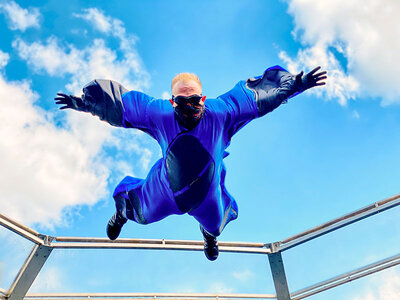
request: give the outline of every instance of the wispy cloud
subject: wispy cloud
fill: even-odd
[[[32,285],[30,289],[30,293],[45,293],[64,292],[68,289],[67,284],[68,278],[63,274],[62,270],[57,267],[53,266],[46,266],[39,274]]]
[[[18,52],[19,56],[27,62],[35,71],[39,73],[43,71],[52,76],[60,77],[69,76],[71,81],[65,86],[71,93],[80,94],[83,86],[91,80],[96,78],[113,79],[123,84],[130,89],[141,90],[149,85],[149,76],[145,70],[137,66],[140,62],[136,61],[132,61],[128,50],[122,54],[125,56],[119,60],[116,51],[108,47],[103,39],[95,39],[92,44],[82,49],[78,49],[73,45],[68,45],[64,46],[60,40],[54,36],[49,38],[44,42],[34,42],[30,44],[21,39],[17,39],[13,42],[13,46]],[[131,67],[135,64],[135,68]],[[54,59],[47,59],[51,57]]]
[[[399,299],[400,291],[400,275],[393,270],[388,270],[378,275],[374,275],[372,279],[371,277],[368,282],[364,288],[357,292],[358,295],[350,299],[355,300],[390,300]]]
[[[101,32],[116,37],[119,43],[118,49],[114,49],[107,46],[105,39],[94,39],[92,44],[80,49],[71,44],[64,43],[58,38],[54,36],[49,38],[44,42],[40,41],[31,43],[27,43],[22,39],[17,39],[13,42],[13,46],[17,51],[20,57],[25,60],[37,72],[45,71],[50,75],[59,77],[70,76],[70,82],[65,86],[69,91],[80,94],[82,86],[92,79],[97,78],[113,79],[123,84],[129,89],[142,90],[148,87],[150,78],[137,52],[135,44],[137,37],[127,33],[121,20],[104,15],[104,13],[94,7],[88,9],[84,9],[82,14],[75,14],[76,17],[85,19],[97,29]]]
[[[39,95],[32,91],[28,81],[8,81],[0,74],[0,99],[2,99],[2,108],[0,112],[0,164],[2,168],[0,175],[0,189],[2,193],[0,200],[3,213],[26,223],[32,223],[39,222],[49,227],[62,222],[63,208],[70,206],[84,204],[91,205],[104,196],[108,171],[95,158],[100,149],[100,144],[90,147],[80,140],[79,133],[56,127],[52,120],[54,116],[35,105]]]
[[[124,24],[121,20],[107,16],[100,10],[96,8],[86,8],[88,9],[83,9],[81,14],[75,14],[76,18],[81,18],[87,21],[91,24],[98,30],[103,33],[113,36],[119,40],[119,48],[122,52],[124,57],[123,65],[131,70],[136,79],[136,83],[133,87],[137,88],[137,83],[143,84],[139,88],[147,87],[149,78],[148,74],[144,68],[140,57],[136,49],[136,42],[138,39],[137,35],[127,33]]]
[[[141,168],[147,169],[152,156],[151,151],[141,145],[140,141],[143,136],[128,132],[124,133],[88,114],[71,111],[53,114],[34,104],[40,98],[31,88],[28,81],[11,82],[0,76],[0,93],[3,108],[0,113],[0,152],[4,152],[0,160],[6,171],[0,172],[1,186],[5,203],[3,213],[7,214],[29,224],[37,222],[48,227],[64,223],[67,210],[84,205],[91,205],[105,197],[109,175],[132,171],[128,161],[134,153],[139,159]],[[98,10],[97,18],[102,18],[111,24],[110,30],[105,23],[99,28],[106,33],[108,29],[119,41],[117,50],[107,46],[105,39],[96,39],[82,49],[64,42],[60,38],[53,36],[44,41],[27,42],[19,37],[12,43],[21,58],[36,72],[40,74],[66,78],[67,83],[65,87],[69,92],[80,95],[84,84],[96,78],[112,79],[120,82],[129,89],[141,90],[148,86],[150,78],[135,49],[135,37],[126,33],[121,21],[104,15]],[[114,157],[108,158],[103,146],[107,143],[116,143],[121,150]],[[65,128],[56,127],[53,119],[59,119],[62,114]],[[0,60],[6,64],[8,57],[6,53],[0,53]]]
[[[225,283],[221,282],[215,282],[209,287],[208,292],[211,293],[222,293],[220,294],[227,293],[234,293],[235,290],[231,287],[228,287]]]
[[[246,270],[236,271],[233,272],[232,275],[235,279],[239,280],[244,282],[250,280],[253,276],[254,278],[254,273],[247,269]]]
[[[10,57],[8,53],[2,52],[0,49],[0,69],[4,68],[8,63]]]
[[[171,97],[171,96],[170,92],[166,91],[164,91],[161,96],[162,99],[170,99]]]
[[[13,1],[2,1],[0,4],[0,12],[6,15],[9,25],[10,30],[17,30],[24,31],[30,27],[39,27],[39,22],[40,14],[38,8],[28,8],[30,9],[23,8]]]
[[[32,243],[16,234],[3,227],[0,227],[0,241],[1,239],[0,248],[0,288],[6,288],[10,287],[18,273],[32,249]]]
[[[286,52],[282,51],[279,53],[279,57],[285,62],[289,71],[296,74],[301,70],[305,70],[307,72],[317,66],[323,66],[323,69],[328,71],[328,78],[326,81],[327,85],[322,88],[316,88],[309,91],[321,97],[325,97],[328,99],[335,99],[342,105],[346,105],[348,100],[357,98],[356,97],[359,86],[358,81],[352,76],[345,73],[339,62],[331,52],[327,51],[325,44],[324,46],[319,44],[305,49],[300,49],[296,58],[289,57]]]
[[[303,69],[309,70],[316,65],[321,65],[328,70],[330,78],[320,95],[325,98],[338,100],[341,105],[345,105],[350,99],[354,99],[359,96],[381,98],[383,106],[400,101],[400,79],[398,75],[400,71],[400,43],[398,38],[400,34],[397,18],[400,11],[400,2],[396,0],[386,0],[384,6],[380,0],[365,1],[361,0],[350,1],[342,0],[329,0],[317,2],[310,0],[286,0],[289,6],[288,12],[294,17],[295,28],[293,32],[295,38],[303,44],[296,57],[290,57],[284,50],[279,55],[288,65],[291,71]]]
[[[360,115],[359,115],[358,111],[354,110],[352,114],[352,117],[356,119],[360,119]]]
[[[120,27],[123,26],[121,21],[117,20],[105,15],[104,14],[103,12],[96,8],[89,8],[87,9],[83,9],[81,13],[74,14],[75,17],[80,18],[81,18],[88,21],[94,25],[96,29],[102,32],[107,34],[112,33],[112,29],[116,27]]]

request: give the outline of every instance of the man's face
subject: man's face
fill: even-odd
[[[187,82],[179,81],[173,86],[172,91],[173,96],[177,97],[178,96],[182,96],[186,97],[194,95],[201,95],[202,91],[201,87],[200,86],[196,81],[191,80]],[[204,106],[204,101],[203,99],[198,103],[202,106]],[[171,104],[175,107],[178,105],[175,103]]]
[[[205,110],[204,103],[205,97],[201,97],[202,90],[200,85],[195,81],[191,80],[187,82],[179,81],[175,83],[172,89],[173,99],[170,100],[172,105],[173,105],[176,118],[179,124],[190,130],[197,126],[203,116]]]

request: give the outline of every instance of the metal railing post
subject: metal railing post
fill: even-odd
[[[276,294],[278,300],[291,300],[290,295],[289,289],[285,272],[284,267],[282,256],[280,251],[276,252],[268,253],[268,257],[271,271],[274,283]],[[272,252],[275,247],[274,247],[272,243]]]
[[[50,254],[53,248],[49,246],[36,244],[17,276],[9,291],[8,300],[22,300],[25,296]]]

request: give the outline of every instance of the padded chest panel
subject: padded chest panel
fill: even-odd
[[[171,188],[174,193],[176,203],[182,212],[188,212],[198,207],[207,195],[214,173],[215,165],[210,154],[201,144],[198,139],[190,135],[180,135],[171,144],[167,153],[166,159],[167,173],[168,178]]]

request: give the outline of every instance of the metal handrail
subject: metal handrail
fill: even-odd
[[[154,239],[118,239],[114,241],[104,238],[67,237],[57,237],[48,245],[51,247],[60,249],[104,249],[108,248],[123,249],[144,249],[167,250],[177,250],[200,251],[204,250],[204,241],[176,240]],[[227,242],[219,241],[219,251],[224,252],[245,253],[266,254],[271,253],[271,250],[266,248],[264,243],[236,242]]]
[[[366,276],[400,264],[400,254],[395,255],[379,261],[353,270],[334,277],[330,279],[323,281],[300,290],[293,293],[291,293],[292,300],[297,300],[305,298],[310,296],[346,283]]]
[[[110,248],[125,249],[147,249],[203,251],[203,241],[152,239],[120,239],[113,241],[105,238],[83,237],[54,237],[42,235],[30,228],[15,221],[10,218],[0,214],[0,224],[23,237],[39,245],[43,245],[49,249],[106,249]],[[294,247],[328,233],[381,212],[400,205],[400,194],[398,194],[367,206],[358,210],[275,243],[270,244],[243,242],[219,242],[220,252],[254,253],[274,255]],[[25,296],[26,299],[40,299],[53,300],[72,298],[95,298],[99,299],[112,298],[125,298],[146,299],[158,297],[168,299],[192,299],[197,298],[212,299],[227,298],[258,299],[276,299],[277,295],[265,294],[213,294],[201,293],[197,294],[171,293],[87,293],[83,294],[75,293],[69,294],[30,294]],[[292,300],[299,300],[343,284],[400,264],[400,254],[388,258],[348,272],[297,291],[291,294]],[[0,298],[8,299],[7,291],[0,289]]]
[[[280,251],[284,251],[316,238],[341,228],[366,218],[399,205],[400,205],[400,194],[396,195],[374,203],[365,207],[340,217],[295,235],[291,237],[285,239],[275,244],[279,244],[275,249],[276,252]]]
[[[25,299],[46,299],[50,298],[55,299],[64,299],[93,298],[97,299],[112,298],[156,298],[160,298],[167,299],[176,298],[183,299],[181,298],[190,299],[198,298],[211,299],[276,299],[276,295],[270,294],[226,294],[204,293],[47,293],[45,294],[33,293],[26,295]]]
[[[1,296],[6,297],[7,295],[7,291],[1,288],[0,289],[0,298]]]
[[[2,214],[0,214],[0,225],[1,225],[19,235],[35,243],[40,245],[44,244],[44,240],[39,237],[39,233],[32,229]]]

